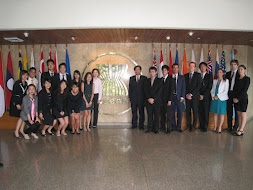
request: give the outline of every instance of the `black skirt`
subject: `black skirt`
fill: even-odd
[[[246,112],[247,111],[248,103],[248,99],[242,99],[237,103],[235,105],[235,109],[238,111],[242,112]]]
[[[69,114],[67,110],[67,109],[62,110],[64,111],[64,115],[62,115],[59,113],[61,112],[55,109],[53,109],[53,114],[56,119],[61,118],[65,118],[63,117],[69,116]]]
[[[46,112],[48,113],[43,113],[43,121],[44,125],[54,126],[53,125],[53,121],[54,123],[55,118],[53,114],[50,113],[52,112]]]
[[[21,110],[18,110],[16,106],[15,107],[14,102],[10,102],[10,110],[9,115],[15,117],[20,117],[20,114]]]

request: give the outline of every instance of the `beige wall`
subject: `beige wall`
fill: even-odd
[[[152,43],[103,43],[97,44],[93,43],[87,44],[68,44],[68,50],[72,72],[77,69],[82,72],[88,62],[94,58],[98,55],[102,53],[111,52],[118,52],[127,55],[143,67],[143,74],[148,76],[148,69],[152,64]],[[253,65],[247,64],[248,63],[252,63],[253,59],[253,48],[251,47],[238,45],[233,47],[239,52],[234,57],[239,60],[240,64],[244,64],[248,66],[248,74],[249,76],[253,75]],[[18,45],[11,45],[10,48],[12,57],[12,61],[14,70],[14,76],[15,80],[17,79],[18,57]],[[57,44],[58,59],[59,63],[65,62],[65,54],[66,44]],[[232,45],[224,45],[224,49],[226,57],[226,67],[228,72],[230,70],[229,65],[231,58],[231,53]],[[8,46],[2,46],[3,51],[2,54],[2,58],[4,77],[5,79],[7,59],[8,50]],[[40,45],[35,45],[34,48],[35,63],[37,70],[37,74],[38,74],[40,59]],[[164,63],[169,65],[169,44],[162,44],[163,49]],[[213,70],[215,69],[216,49],[216,45],[209,45],[212,53]],[[196,62],[199,63],[200,57],[200,44],[195,44],[194,47]],[[161,43],[155,43],[154,46],[156,51],[157,63],[159,63],[160,59]],[[50,44],[42,45],[44,56],[44,60],[47,61],[50,47]],[[179,61],[181,65],[183,58],[184,44],[178,44],[179,56]],[[187,62],[191,61],[191,56],[192,44],[186,44],[187,56]],[[174,63],[175,57],[176,44],[171,44],[172,57]],[[207,60],[208,46],[207,44],[203,44],[204,52],[204,57],[205,61]],[[27,48],[28,56],[28,64],[30,64],[30,57],[32,46],[28,44]],[[219,55],[219,59],[221,59],[222,47],[221,45],[218,45]],[[248,117],[253,116],[252,110],[249,105]],[[124,122],[130,122],[130,112],[127,117],[125,117]],[[25,47],[20,45],[22,56],[24,56]],[[54,45],[52,45],[52,57],[54,57]],[[251,104],[251,94],[252,88],[250,88],[249,98]],[[113,61],[117,63],[117,59]]]

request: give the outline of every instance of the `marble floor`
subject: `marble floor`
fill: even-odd
[[[0,189],[3,190],[31,190],[43,189],[62,190],[129,190],[133,189],[140,190],[179,190],[198,189],[205,190],[209,189],[216,190],[220,189],[237,190],[244,190],[253,189],[253,121],[248,123],[243,137],[235,137],[226,132],[219,134],[209,131],[206,133],[199,132],[191,133],[187,131],[182,133],[172,132],[169,136],[163,133],[155,134],[147,134],[137,129],[114,129],[110,128],[94,129],[90,132],[84,132],[80,135],[71,135],[59,137],[53,136],[41,137],[37,140],[33,139],[29,140],[19,139],[15,139],[12,130],[0,130],[0,162],[4,162],[4,167],[0,169]]]

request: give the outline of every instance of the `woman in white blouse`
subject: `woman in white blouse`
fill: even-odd
[[[102,95],[102,82],[100,78],[98,78],[100,74],[99,69],[95,68],[92,71],[94,87],[94,99],[93,97],[94,102],[94,106],[93,123],[93,128],[96,128],[97,126],[99,105],[101,101]]]
[[[217,74],[217,80],[216,78],[213,82],[213,85],[211,91],[212,100],[211,105],[210,112],[214,113],[214,131],[218,133],[221,133],[223,123],[226,112],[227,104],[228,97],[229,83],[228,79],[225,79],[225,76],[222,70],[223,69],[218,69]],[[217,123],[218,117],[219,115],[220,121],[219,126],[217,130]]]

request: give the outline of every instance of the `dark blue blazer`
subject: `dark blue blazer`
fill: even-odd
[[[178,74],[177,85],[176,90],[177,88],[177,98],[179,101],[181,97],[185,98],[186,88],[185,77],[181,75]]]

